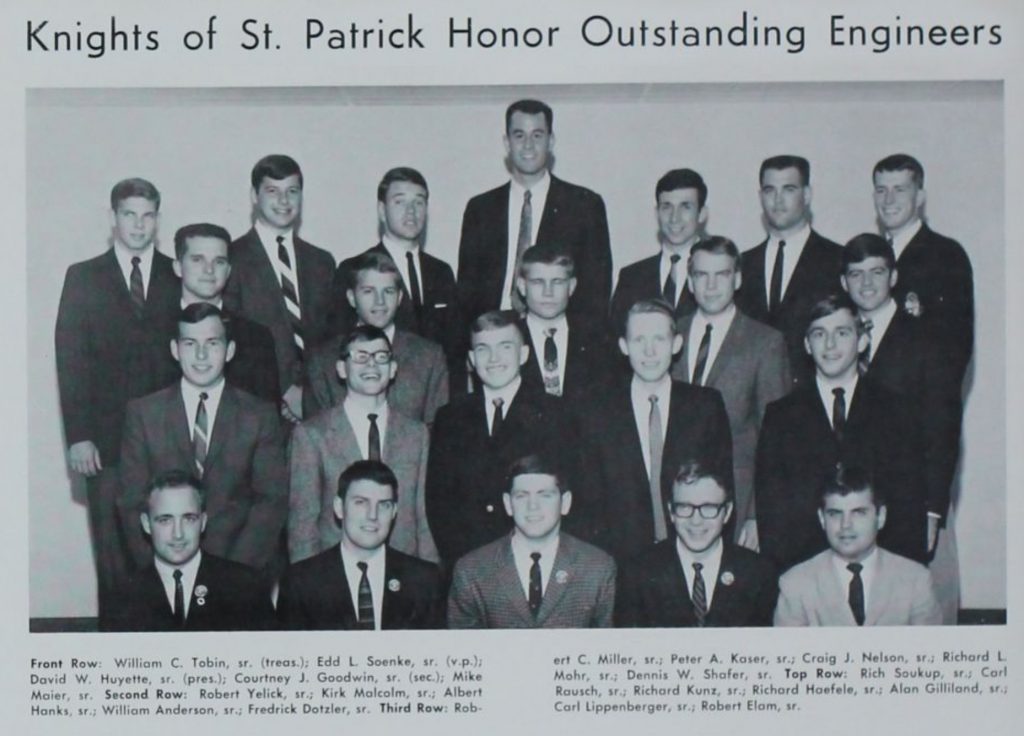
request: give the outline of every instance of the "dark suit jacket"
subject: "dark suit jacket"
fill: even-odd
[[[678,553],[675,534],[621,567],[618,580],[615,616],[616,626],[666,628],[696,626],[692,602]],[[725,542],[718,578],[715,582],[711,604],[705,619],[706,627],[770,626],[778,592],[778,575],[773,565],[764,558],[743,548]],[[705,584],[709,589],[712,581],[705,580]]]
[[[611,302],[610,315],[610,324],[611,334],[617,337],[622,334],[626,315],[630,307],[638,301],[662,298],[664,285],[660,275],[660,263],[662,256],[660,250],[656,255],[640,260],[621,269]],[[675,306],[675,315],[678,320],[693,313],[696,307],[693,297],[689,291],[686,279],[686,264],[684,259],[676,266],[681,281],[677,285],[677,290],[682,289]]]
[[[278,613],[282,628],[309,630],[358,629],[356,614],[338,544],[314,556],[291,565],[283,579],[278,604]],[[440,571],[436,565],[402,553],[389,547],[385,551],[385,588],[381,612],[381,628],[385,630],[443,628],[443,602]]]
[[[396,329],[391,347],[398,366],[398,371],[388,390],[388,403],[405,415],[431,426],[438,410],[449,401],[449,375],[444,354],[439,345],[414,333]],[[341,403],[346,395],[346,386],[340,379],[336,368],[343,336],[335,336],[315,350],[307,361],[308,389],[304,394],[305,418],[311,418],[321,411]]]
[[[945,346],[947,359],[953,362],[961,381],[973,351],[974,326],[973,272],[969,258],[959,242],[932,231],[925,223],[902,252],[897,262],[898,280],[893,293],[899,305],[905,305],[908,293],[917,294],[921,309],[921,319],[926,331],[936,343]]]
[[[104,467],[115,467],[119,459],[125,408],[130,399],[146,395],[174,381],[180,374],[176,365],[169,358],[168,335],[173,333],[180,308],[180,284],[173,272],[171,259],[158,252],[154,253],[144,310],[141,320],[135,316],[127,284],[112,249],[97,257],[71,266],[66,275],[56,324],[55,343],[58,380],[65,435],[68,445],[89,439],[97,446]]]
[[[872,355],[866,375],[890,389],[908,397],[914,405],[924,436],[925,473],[927,485],[927,510],[944,518],[949,510],[951,489],[959,455],[962,409],[960,378],[957,367],[943,348],[932,340],[920,320],[903,312],[897,312],[880,343],[872,346]]]
[[[804,339],[811,307],[818,301],[840,290],[841,246],[823,237],[812,229],[775,315],[769,312],[765,271],[767,240],[742,255],[742,285],[735,295],[736,305],[749,316],[781,331],[785,337],[789,352],[790,366],[794,381],[798,383],[813,379],[814,367],[804,347]]]
[[[911,405],[906,399],[866,377],[860,379],[849,407],[843,441],[838,442],[814,381],[768,406],[758,445],[755,486],[760,550],[783,571],[828,547],[817,516],[821,487],[838,462],[859,467],[872,474],[874,485],[888,497],[886,526],[879,535],[880,543],[897,553],[922,561],[926,559],[926,496],[922,436]]]
[[[503,507],[502,494],[505,489],[505,472],[513,461],[531,453],[558,447],[569,469],[570,478],[574,476],[575,461],[570,432],[558,399],[542,393],[537,395],[528,394],[521,385],[511,405],[506,408],[501,430],[496,438],[490,437],[482,391],[459,397],[438,412],[433,429],[426,481],[426,513],[441,558],[449,567],[464,554],[496,539],[511,530],[511,522]]]
[[[615,595],[615,562],[603,551],[562,532],[550,580],[546,583],[542,603],[535,618],[530,611],[527,597],[515,567],[510,536],[506,536],[468,554],[456,563],[448,604],[448,624],[451,629],[485,628],[594,628],[611,626]]]
[[[583,412],[580,424],[584,450],[583,481],[580,485],[587,495],[574,494],[573,509],[580,532],[620,560],[629,559],[654,543],[653,513],[647,472],[631,403],[630,382],[616,384],[610,391],[593,397]],[[671,394],[660,481],[663,498],[670,498],[673,480],[682,461],[699,460],[732,478],[732,445],[727,414],[720,394],[713,389],[674,382]]]
[[[268,591],[256,572],[244,565],[203,552],[185,624],[184,631],[268,630],[274,628],[274,612]],[[152,560],[149,565],[132,576],[114,599],[111,613],[100,621],[100,631],[135,631],[166,632],[181,631],[175,623],[171,605]],[[207,589],[202,604],[197,593],[201,585]]]
[[[232,271],[224,293],[224,306],[232,312],[244,316],[268,327],[274,338],[281,393],[294,384],[301,384],[303,372],[295,343],[293,330],[278,278],[255,229],[251,229],[245,235],[231,243],[229,253]],[[294,236],[295,268],[299,295],[305,348],[311,350],[324,341],[328,334],[328,315],[331,303],[331,287],[335,266],[334,257],[329,253]]]
[[[568,317],[568,342],[565,356],[559,356],[560,361],[565,361],[564,378],[562,385],[562,397],[567,405],[575,405],[602,389],[609,381],[612,368],[619,356],[600,328],[576,316]],[[530,348],[530,358],[521,371],[524,389],[531,394],[545,393],[541,364],[544,355],[534,349],[533,337],[524,318],[521,324],[526,343]]]
[[[205,506],[208,518],[202,546],[213,554],[262,570],[273,558],[288,511],[287,478],[283,440],[276,406],[258,399],[230,385],[225,385],[218,408],[204,468]],[[145,508],[145,488],[154,474],[175,468],[195,472],[191,432],[179,382],[160,391],[132,402],[128,406],[120,470],[123,491],[118,504],[123,529],[137,565],[141,567],[152,559],[152,551],[140,527],[139,512]]]
[[[573,257],[578,285],[569,304],[570,313],[592,320],[607,313],[612,278],[610,243],[605,205],[601,197],[592,191],[551,176],[550,186],[539,226],[537,242],[558,244],[569,249]],[[459,251],[458,278],[459,309],[462,317],[459,335],[463,349],[468,343],[468,324],[480,314],[498,308],[501,302],[509,249],[508,236],[510,182],[474,197],[467,204],[463,218]]]
[[[787,394],[793,386],[784,338],[780,332],[746,316],[738,309],[714,361],[706,370],[703,384],[721,392],[729,419],[732,438],[735,505],[733,521],[737,535],[747,519],[756,518],[753,487],[757,441],[767,405]],[[688,383],[692,377],[688,371],[690,351],[699,348],[688,343],[693,314],[679,321],[678,330],[686,342],[672,370],[672,378]]]

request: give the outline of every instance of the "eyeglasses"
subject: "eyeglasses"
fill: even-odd
[[[708,520],[714,519],[719,516],[722,511],[728,504],[728,502],[719,504],[707,503],[697,505],[679,502],[670,504],[671,511],[674,516],[681,518],[689,518],[693,517],[694,513],[698,512],[701,518]]]
[[[392,352],[388,350],[381,350],[373,352],[359,351],[352,352],[347,356],[353,363],[362,365],[370,363],[371,361],[379,365],[384,365],[390,363],[392,359]]]

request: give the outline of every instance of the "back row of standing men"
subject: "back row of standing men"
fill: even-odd
[[[885,438],[904,425],[885,392],[861,412],[848,384],[849,421],[814,375],[814,341],[821,337],[825,363],[835,336],[808,332],[812,307],[842,286],[853,299],[874,350],[861,357],[879,383],[908,397],[924,435],[916,468],[891,475],[889,483],[926,483],[927,517],[900,550],[926,560],[945,516],[958,452],[961,381],[974,345],[971,265],[961,247],[922,223],[924,171],[913,157],[898,155],[881,160],[874,171],[876,213],[889,242],[841,248],[809,228],[810,166],[796,155],[767,158],[760,170],[761,199],[769,238],[741,258],[729,240],[705,236],[707,187],[696,171],[672,170],[655,187],[661,252],[622,269],[613,297],[607,219],[601,197],[549,174],[554,118],[545,104],[524,99],[508,107],[505,138],[512,181],[470,200],[464,213],[457,282],[449,265],[420,250],[427,215],[428,185],[417,171],[389,170],[377,190],[382,242],[335,268],[333,256],[297,237],[304,179],[298,165],[287,156],[267,156],[252,171],[253,229],[229,245],[226,231],[201,224],[177,232],[174,262],[153,249],[160,196],[148,181],[126,179],[111,192],[113,249],[68,270],[55,340],[70,467],[89,477],[89,509],[99,573],[101,610],[129,568],[121,544],[147,556],[134,524],[118,524],[117,504],[135,511],[149,473],[169,469],[157,446],[183,456],[177,467],[195,467],[200,418],[207,485],[219,451],[216,427],[231,427],[220,440],[242,442],[249,426],[252,446],[280,446],[266,412],[247,406],[245,394],[203,392],[207,338],[179,320],[181,307],[210,301],[230,315],[233,353],[227,381],[275,403],[289,422],[321,418],[293,433],[289,541],[292,561],[321,550],[331,537],[334,479],[351,461],[372,456],[374,428],[384,461],[416,456],[396,449],[403,421],[396,412],[377,423],[343,410],[327,420],[323,411],[370,398],[383,379],[375,358],[349,367],[351,329],[360,322],[384,329],[401,372],[388,400],[411,418],[434,426],[428,471],[425,434],[411,438],[421,454],[396,472],[402,488],[432,485],[416,501],[438,509],[410,510],[414,521],[431,527],[408,551],[448,563],[508,528],[500,509],[501,474],[508,462],[532,450],[528,437],[563,446],[576,444],[574,432],[550,420],[562,402],[586,418],[577,501],[579,532],[626,558],[665,534],[658,510],[677,470],[672,463],[695,455],[714,464],[729,458],[736,490],[736,541],[767,553],[785,567],[813,553],[823,542],[813,524],[794,534],[795,505],[813,509],[822,472],[839,460],[877,455]],[[222,531],[207,530],[206,545],[261,569],[272,565],[288,484],[277,461],[254,467],[226,462],[223,492],[207,497],[208,511]],[[668,302],[677,321],[662,329],[657,314],[633,314],[634,332],[622,331],[632,305],[654,298]],[[664,382],[674,354],[673,378],[718,388],[721,399],[677,397],[678,387]],[[619,395],[603,393],[620,378],[610,344],[617,337],[634,375]],[[332,469],[320,500],[296,503],[295,488],[312,488],[325,467]],[[165,407],[135,405],[124,423],[129,401],[169,386],[183,373],[185,380],[164,391]],[[510,346],[498,309],[525,313]],[[355,445],[343,448],[331,432],[343,414]],[[654,393],[667,391],[659,412],[638,387],[647,378]],[[478,391],[465,398],[468,353]],[[788,394],[794,383],[802,389],[765,416],[768,404]],[[258,505],[242,504],[259,486],[268,489]],[[651,446],[655,423],[663,435]]]

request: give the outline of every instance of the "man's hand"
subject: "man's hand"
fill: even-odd
[[[937,517],[929,514],[927,518],[927,550],[928,554],[932,554],[934,551],[936,546],[939,528],[940,519]]]
[[[73,471],[89,477],[94,476],[103,469],[98,449],[92,441],[86,440],[75,443],[68,448],[68,463]]]
[[[759,552],[759,543],[758,532],[755,519],[749,519],[744,522],[738,538],[738,544],[743,547],[755,552]]]
[[[302,420],[302,387],[298,385],[293,385],[288,388],[283,397],[281,405],[281,415],[288,421],[294,424]]]

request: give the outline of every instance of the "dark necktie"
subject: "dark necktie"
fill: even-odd
[[[858,369],[860,376],[868,372],[872,355],[872,337],[873,321],[869,319],[863,319],[862,323],[864,331],[868,338],[867,344],[864,350],[858,355]]]
[[[281,288],[293,332],[294,342],[300,359],[304,350],[304,340],[299,299],[295,285],[295,276],[289,254],[284,242],[284,236],[280,235],[276,238],[278,246],[278,257],[281,267]]]
[[[557,328],[550,328],[545,331],[545,339],[543,348],[544,360],[544,385],[546,393],[557,396],[561,396],[562,392],[559,375],[559,363],[557,346],[554,339]]]
[[[201,479],[205,471],[205,464],[208,448],[208,417],[205,402],[208,398],[207,392],[200,392],[193,430],[193,454],[196,474]]]
[[[411,251],[406,252],[407,267],[410,283],[409,285],[412,303],[417,328],[418,330],[423,302],[419,284],[418,274],[415,263],[415,259]]]
[[[184,628],[186,619],[185,614],[184,593],[182,581],[182,571],[179,569],[174,569],[173,576],[175,582],[174,595],[174,619],[178,628]]]
[[[375,628],[373,600],[371,589],[367,574],[368,566],[366,562],[358,562],[357,565],[361,572],[361,576],[358,589],[358,628],[361,629],[373,630]]]
[[[528,600],[531,613],[536,618],[540,608],[542,600],[542,586],[541,571],[539,562],[542,555],[538,552],[533,552],[530,556],[533,561],[529,573],[529,591]]]
[[[142,275],[140,265],[141,260],[137,255],[131,258],[132,269],[130,275],[130,295],[134,310],[137,317],[141,318],[144,312],[145,300],[145,294]]]
[[[712,328],[712,324],[707,324],[698,349],[692,380],[693,385],[701,385],[704,377],[704,373],[709,355],[711,340]]]
[[[532,239],[532,206],[531,201],[532,195],[529,190],[525,190],[521,212],[516,248],[516,257],[512,276],[511,297],[513,308],[520,312],[526,308],[516,286],[516,280],[524,251],[530,247]]]
[[[661,416],[657,395],[652,394],[649,398],[650,403],[649,424],[649,459],[650,463],[649,486],[649,491],[653,509],[653,523],[655,540],[660,541],[667,538],[667,526],[660,485],[660,481],[664,441]]]
[[[784,249],[787,243],[783,240],[779,240],[777,253],[772,272],[771,277],[769,293],[769,311],[773,316],[777,311],[782,299],[782,289],[784,258]]]
[[[681,256],[677,254],[672,254],[670,258],[671,263],[668,274],[665,280],[663,288],[663,297],[674,310],[676,305],[677,289],[677,284],[675,276],[676,272],[676,268]]]
[[[863,626],[865,619],[865,606],[863,581],[861,577],[861,572],[863,568],[862,564],[858,563],[849,563],[846,568],[853,574],[849,586],[848,601],[854,618],[858,626]]]
[[[495,398],[492,402],[494,410],[491,427],[491,437],[495,438],[501,430],[503,423],[503,398]]]
[[[836,388],[832,391],[834,398],[832,412],[832,422],[835,435],[838,441],[842,442],[846,419],[846,409],[845,390],[842,388]]]
[[[692,593],[691,597],[695,619],[698,627],[704,627],[707,611],[706,590],[704,580],[701,573],[703,567],[702,563],[694,562],[692,564],[694,572],[694,579]]]
[[[378,415],[374,413],[369,413],[367,417],[370,423],[368,438],[368,460],[377,461],[381,461],[381,442],[380,431],[377,423]]]

